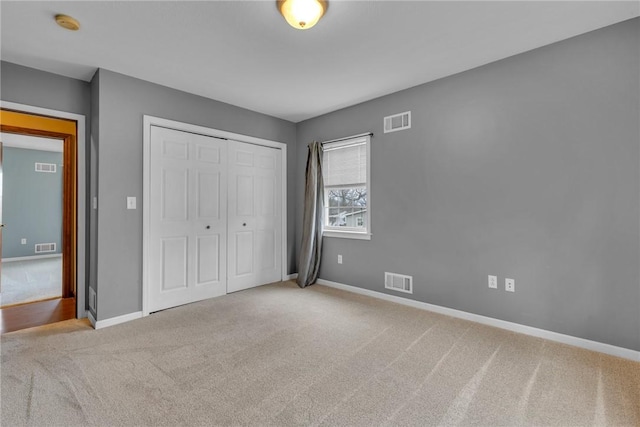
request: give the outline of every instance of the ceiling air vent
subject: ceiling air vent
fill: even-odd
[[[44,163],[37,163],[36,161],[35,166],[35,171],[38,172],[52,173],[56,173],[56,164]]]
[[[35,253],[40,253],[55,252],[56,250],[56,243],[39,243],[35,245]]]
[[[413,293],[413,285],[412,287],[413,280],[412,276],[409,276],[395,273],[385,272],[385,288],[407,293]]]
[[[411,112],[407,111],[396,115],[388,116],[384,118],[384,133],[388,133],[411,128]]]

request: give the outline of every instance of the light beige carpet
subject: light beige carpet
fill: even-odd
[[[482,425],[486,426],[545,425],[640,425],[640,364],[321,286],[299,289],[292,281],[258,288],[161,312],[142,319],[95,331],[82,321],[67,321],[56,325],[8,334],[2,337],[1,394],[1,426],[42,425],[108,425],[272,425],[276,426],[335,425]]]
[[[58,297],[62,297],[62,257],[54,257],[28,260],[5,262],[2,263],[0,282],[0,307]]]

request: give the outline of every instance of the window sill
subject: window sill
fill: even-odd
[[[352,239],[367,240],[371,240],[371,233],[361,232],[344,231],[324,230],[323,233],[323,237],[330,237],[345,238]]]

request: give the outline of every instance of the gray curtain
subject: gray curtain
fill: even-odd
[[[319,273],[322,245],[322,238],[324,222],[324,187],[322,173],[322,159],[323,155],[322,146],[319,142],[314,142],[308,145],[308,156],[306,168],[306,177],[304,207],[303,217],[302,240],[299,260],[297,284],[301,289],[316,282]]]

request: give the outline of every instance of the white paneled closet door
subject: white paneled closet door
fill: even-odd
[[[155,311],[226,294],[227,241],[227,148],[225,140],[153,126],[151,130],[150,157],[149,220],[149,273],[148,296],[149,312]]]
[[[281,157],[278,149],[238,142],[229,140],[228,145],[229,164],[228,175],[229,182],[228,205],[228,252],[229,262],[227,291],[233,292],[281,280],[282,246],[282,224]]]

